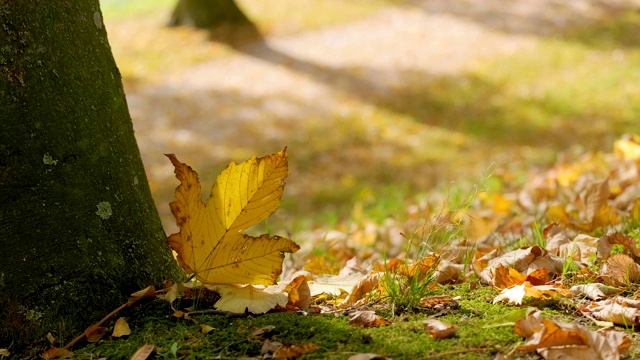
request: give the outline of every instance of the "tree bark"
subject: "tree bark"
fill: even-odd
[[[129,294],[153,283],[180,278],[181,273],[172,257],[152,199],[136,142],[119,73],[110,50],[98,1],[0,0],[0,179],[0,248],[3,254],[0,263],[0,349],[13,343],[13,349],[45,338],[41,335],[51,332],[63,339],[80,332],[126,300]]]

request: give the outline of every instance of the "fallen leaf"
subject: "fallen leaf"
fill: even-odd
[[[295,278],[286,286],[284,290],[288,295],[288,301],[287,306],[290,306],[304,310],[308,309],[311,304],[311,298],[310,289],[306,278],[304,275],[300,275]]]
[[[150,344],[146,344],[142,346],[131,356],[130,360],[146,360],[152,353],[154,349],[154,345]]]
[[[605,284],[615,286],[627,286],[640,280],[640,266],[634,262],[632,258],[625,254],[615,254],[606,259],[606,263],[602,265],[599,274]]]
[[[436,295],[434,296],[424,297],[419,300],[419,306],[423,308],[434,309],[455,308],[459,306],[457,300],[452,297],[448,295]]]
[[[52,347],[40,355],[40,357],[46,360],[48,359],[65,358],[69,358],[73,356],[73,352],[62,348]]]
[[[436,319],[428,319],[423,321],[423,323],[431,336],[436,340],[445,339],[449,338],[454,336],[457,330],[457,326],[453,325],[449,325],[442,322]]]
[[[275,329],[275,325],[267,325],[253,331],[249,336],[250,341],[251,340],[264,340],[269,337],[264,335],[271,332]]]
[[[213,305],[219,310],[235,313],[243,313],[246,311],[256,314],[262,314],[272,309],[277,305],[282,307],[286,306],[288,300],[288,296],[277,289],[274,291],[268,287],[263,289],[250,285],[241,286],[239,285],[216,285],[215,288],[222,297]]]
[[[628,135],[620,139],[614,141],[613,149],[615,155],[621,158],[623,161],[636,160],[640,159],[640,141],[639,136],[634,134],[635,135]]]
[[[306,344],[282,345],[273,352],[272,359],[294,359],[299,357],[305,354],[313,352],[319,349],[318,345],[311,343]]]
[[[366,295],[374,289],[377,288],[381,277],[383,274],[379,272],[375,272],[368,275],[359,281],[354,287],[350,294],[344,302],[340,303],[339,308],[344,308],[352,306],[362,299],[366,297]]]
[[[593,303],[588,306],[580,306],[579,309],[584,315],[589,315],[598,320],[612,322],[619,325],[628,326],[635,326],[640,325],[640,301],[621,297],[615,297],[608,299]]]
[[[619,359],[621,353],[628,351],[630,344],[630,340],[624,333],[615,331],[600,332],[590,331],[574,323],[566,323],[556,322],[546,319],[542,319],[539,310],[535,310],[527,315],[525,319],[517,321],[514,330],[519,335],[527,338],[527,342],[523,345],[517,347],[515,351],[527,352],[536,351],[546,359],[582,359],[615,360]]]
[[[120,317],[116,322],[114,326],[114,331],[113,329],[112,337],[118,338],[123,336],[130,335],[131,331],[127,322],[125,318],[124,317]]]
[[[501,301],[505,301],[512,304],[521,305],[525,297],[530,297],[536,299],[548,299],[558,295],[568,296],[572,293],[570,291],[560,286],[550,285],[541,285],[533,286],[530,282],[526,281],[523,284],[510,287],[502,290],[499,295],[496,296],[493,301],[494,304]]]
[[[171,210],[176,219],[180,232],[172,235],[167,240],[172,249],[176,251],[178,263],[186,272],[195,274],[202,283],[215,284],[254,284],[271,285],[275,283],[282,270],[282,262],[286,252],[292,253],[298,250],[299,246],[289,239],[277,236],[271,237],[265,234],[259,237],[247,236],[241,232],[270,216],[280,205],[286,177],[288,172],[286,148],[278,153],[261,158],[254,157],[240,164],[232,162],[221,173],[214,184],[206,204],[202,202],[200,185],[197,173],[173,155],[167,155],[175,167],[176,178],[181,182],[176,189],[175,200],[170,203]]]
[[[357,283],[363,279],[366,275],[358,274],[352,274],[347,276],[333,275],[322,275],[315,277],[313,281],[308,282],[310,289],[311,296],[315,296],[324,293],[335,295],[339,295],[343,292],[350,293]]]
[[[96,342],[100,340],[104,335],[106,333],[107,329],[106,327],[97,326],[93,325],[85,330],[85,332],[84,332],[88,342]]]
[[[10,352],[6,349],[4,348],[0,348],[0,356],[10,357],[8,356],[10,356]]]
[[[508,253],[488,261],[487,265],[478,275],[484,282],[493,285],[494,281],[495,272],[499,265],[514,269],[523,274],[528,275],[540,268],[546,268],[550,277],[555,274],[561,273],[563,269],[564,261],[557,256],[550,253],[546,250],[536,245],[526,248],[519,249]]]
[[[367,327],[371,327],[386,326],[392,323],[381,317],[374,312],[376,311],[364,310],[360,310],[349,313],[349,324],[356,327],[360,326]]]
[[[154,298],[156,295],[156,290],[154,286],[152,285],[138,291],[130,295],[130,296],[127,302],[127,306],[131,306],[134,303],[144,298]]]
[[[360,354],[356,354],[351,356],[346,360],[387,360],[390,359],[386,357],[381,355],[370,353],[362,353]]]
[[[599,283],[588,283],[590,284],[577,285],[570,288],[570,291],[575,295],[584,295],[589,298],[593,300],[601,300],[613,295],[620,293],[622,291],[618,288],[609,286]]]
[[[216,329],[211,326],[206,324],[199,324],[200,327],[203,334],[207,334],[212,331]]]

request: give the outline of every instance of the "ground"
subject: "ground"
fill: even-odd
[[[460,198],[459,207],[474,183],[497,194],[523,185],[532,174],[595,150],[609,152],[619,135],[635,130],[640,111],[640,51],[637,36],[640,20],[635,2],[583,0],[573,1],[413,1],[276,1],[268,8],[259,1],[239,1],[264,34],[262,41],[231,43],[210,40],[209,32],[164,28],[173,2],[165,1],[132,9],[116,1],[102,3],[110,42],[121,71],[138,141],[154,196],[168,234],[177,231],[168,206],[176,186],[172,166],[163,154],[173,153],[200,173],[202,184],[210,184],[227,163],[288,148],[291,166],[283,206],[269,222],[267,229],[310,244],[333,230],[348,232],[356,224],[349,241],[365,238],[369,224],[379,230],[412,217],[407,208],[423,199]],[[461,294],[460,311],[444,315],[443,321],[467,323],[456,338],[438,343],[423,333],[422,319],[433,314],[401,314],[391,327],[353,330],[343,317],[273,314],[235,318],[199,316],[197,320],[220,330],[211,335],[201,334],[193,322],[170,320],[168,305],[153,304],[128,315],[137,329],[126,343],[115,340],[85,348],[80,356],[127,357],[144,343],[154,342],[161,357],[256,356],[262,343],[248,340],[247,335],[263,325],[276,325],[276,339],[289,343],[314,342],[322,349],[308,357],[346,358],[356,352],[377,352],[396,359],[427,358],[452,351],[451,358],[486,359],[509,352],[521,339],[511,328],[499,327],[484,331],[481,327],[511,311],[510,307],[490,305],[495,291],[485,287],[475,291],[465,284],[457,288],[441,288],[433,293]],[[568,320],[574,310],[559,301],[545,308],[548,316]],[[474,352],[457,353],[462,349],[478,349]],[[317,332],[297,331],[312,328]]]

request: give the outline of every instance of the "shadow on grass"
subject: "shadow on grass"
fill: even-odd
[[[480,70],[452,76],[442,76],[414,70],[389,70],[388,74],[375,69],[324,66],[296,58],[271,47],[265,41],[237,47],[240,51],[278,67],[292,70],[337,91],[338,101],[351,102],[352,110],[340,115],[320,98],[312,102],[297,96],[295,88],[257,96],[244,93],[202,89],[155,88],[143,94],[130,94],[129,100],[138,109],[136,131],[157,135],[160,128],[167,131],[150,139],[138,139],[144,154],[158,154],[153,158],[145,158],[145,164],[153,171],[160,168],[162,175],[151,175],[153,189],[166,225],[173,222],[167,208],[176,184],[170,180],[172,173],[161,153],[174,152],[200,172],[206,190],[229,160],[241,161],[249,157],[274,152],[287,145],[290,150],[291,174],[284,207],[294,214],[331,212],[346,215],[365,190],[383,199],[390,188],[400,188],[408,196],[459,176],[475,178],[494,161],[498,167],[520,163],[521,168],[530,167],[536,160],[546,164],[554,160],[555,154],[578,144],[585,149],[607,149],[620,133],[633,131],[640,112],[640,94],[636,86],[640,73],[629,64],[640,56],[630,49],[630,62],[610,61],[608,52],[596,52],[602,44],[635,43],[633,35],[640,22],[638,14],[628,14],[543,45],[533,51],[495,60]],[[595,53],[596,63],[584,61]],[[387,78],[402,79],[393,83],[387,82]],[[603,27],[614,30],[602,32]]]

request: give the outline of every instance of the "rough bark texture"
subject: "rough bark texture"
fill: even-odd
[[[244,26],[252,26],[252,22],[248,18],[237,5],[234,0],[179,0],[176,6],[169,22],[169,26],[177,26],[182,25],[200,28],[210,29],[221,25]]]
[[[169,249],[152,199],[136,142],[119,74],[109,47],[98,0],[84,1],[22,1],[0,0],[0,179],[0,247],[2,254],[0,265],[0,348],[30,344],[48,331],[67,337],[82,330],[125,301],[129,294],[152,283],[181,276]]]

